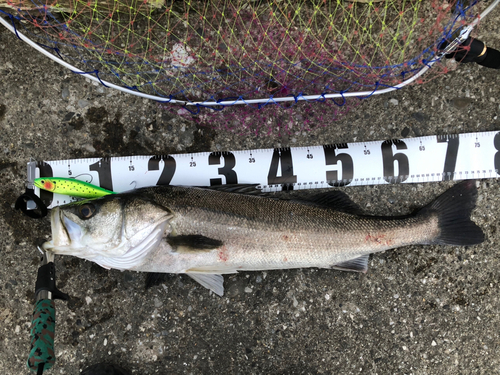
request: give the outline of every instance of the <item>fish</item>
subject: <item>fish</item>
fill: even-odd
[[[186,274],[218,295],[223,296],[223,275],[237,272],[316,267],[367,273],[370,254],[409,245],[475,245],[484,241],[484,232],[469,218],[477,200],[477,189],[474,181],[469,180],[456,184],[432,202],[413,214],[393,217],[370,216],[361,212],[345,193],[334,190],[315,194],[310,197],[278,197],[255,193],[255,186],[223,186],[216,188],[205,188],[174,186],[156,186],[55,207],[50,214],[52,238],[43,244],[44,250],[78,257],[92,261],[107,269],[129,270],[156,273]]]
[[[94,185],[89,183],[72,178],[54,177],[42,177],[34,179],[34,185],[41,189],[49,191],[54,193],[83,198],[95,198],[117,193]]]

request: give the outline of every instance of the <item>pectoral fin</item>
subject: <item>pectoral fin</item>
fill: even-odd
[[[216,295],[223,296],[224,292],[223,282],[224,280],[222,275],[218,274],[191,273],[185,273],[190,277],[206,288],[213,291]]]
[[[204,252],[212,250],[221,247],[223,244],[223,242],[219,240],[203,236],[204,235],[178,235],[174,236],[168,236],[166,239],[167,243],[171,246],[173,251],[180,253],[195,252]]]
[[[331,266],[331,268],[340,270],[345,271],[350,271],[366,273],[368,269],[368,264],[369,254],[367,254],[341,263],[339,263]]]

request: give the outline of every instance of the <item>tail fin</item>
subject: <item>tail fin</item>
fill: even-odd
[[[422,209],[418,214],[426,214],[432,212],[438,214],[438,223],[440,230],[440,235],[432,242],[437,244],[454,245],[471,245],[478,244],[484,241],[484,234],[481,229],[470,218],[470,214],[475,207],[477,196],[477,188],[474,180],[468,180],[459,183],[448,190],[427,206]]]

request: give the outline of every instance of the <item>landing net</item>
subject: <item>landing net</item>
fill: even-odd
[[[185,105],[210,106],[217,104],[229,105],[237,103],[264,105],[277,102],[284,98],[293,102],[300,100],[323,100],[334,93],[336,105],[344,105],[347,96],[366,97],[381,89],[392,88],[413,78],[417,84],[448,71],[444,64],[435,64],[423,77],[417,74],[435,61],[443,42],[453,40],[464,27],[477,20],[481,2],[460,0],[413,0],[359,1],[329,0],[317,1],[291,0],[257,1],[219,0],[192,1],[130,0],[98,0],[20,1],[0,0],[0,4],[9,7],[10,22],[16,29],[54,55],[81,72],[87,73],[107,85],[115,85],[141,95],[148,95],[164,102],[178,102]]]

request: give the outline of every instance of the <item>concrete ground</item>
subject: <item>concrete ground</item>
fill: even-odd
[[[371,256],[367,274],[311,269],[242,273],[225,277],[226,296],[218,298],[185,276],[170,275],[161,284],[145,290],[145,274],[102,269],[91,262],[69,257],[56,257],[60,289],[71,295],[71,302],[57,301],[56,364],[47,374],[77,374],[85,367],[103,360],[120,364],[136,374],[360,374],[500,374],[499,233],[497,229],[500,204],[500,182],[493,179],[479,181],[479,200],[472,217],[487,235],[484,244],[469,247],[410,246]],[[49,220],[31,220],[12,208],[17,197],[23,192],[28,159],[48,160],[98,156],[246,149],[282,146],[300,146],[479,131],[500,130],[500,72],[473,65],[467,65],[427,83],[363,101],[340,120],[309,131],[280,136],[242,136],[232,132],[204,128],[197,121],[174,110],[160,109],[156,103],[99,87],[53,63],[0,27],[0,174],[2,182],[0,213],[0,367],[3,374],[28,373],[25,363],[29,352],[29,335],[38,258],[35,246],[50,236]],[[368,213],[378,215],[401,215],[427,203],[453,184],[445,182],[414,185],[369,186],[343,189]],[[500,48],[498,29],[500,14],[499,8],[482,24],[479,36],[490,45]],[[291,116],[301,116],[300,105]]]

